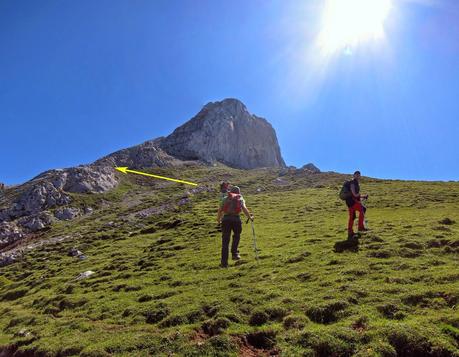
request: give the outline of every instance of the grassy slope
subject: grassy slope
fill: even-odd
[[[269,350],[286,356],[309,355],[412,355],[459,355],[459,274],[457,268],[459,245],[459,224],[446,225],[438,222],[447,217],[459,222],[459,184],[364,180],[361,187],[370,194],[368,220],[372,231],[361,238],[358,252],[334,253],[334,244],[346,237],[346,209],[336,195],[343,177],[332,174],[282,176],[283,182],[276,182],[277,172],[265,170],[245,172],[223,168],[191,168],[185,171],[154,171],[158,174],[176,176],[215,188],[219,179],[227,178],[240,184],[249,207],[255,214],[260,259],[258,264],[254,258],[250,225],[244,225],[240,249],[243,259],[240,265],[219,269],[220,234],[215,224],[217,193],[205,190],[191,194],[189,203],[180,207],[176,205],[188,187],[130,176],[114,191],[104,195],[74,195],[75,203],[100,207],[93,215],[57,225],[44,234],[44,238],[67,235],[72,239],[28,254],[22,262],[3,268],[0,272],[0,345],[14,345],[21,350],[66,355],[171,355],[257,355]],[[164,213],[145,218],[134,217],[134,212],[163,205]],[[81,250],[89,257],[82,261],[66,255],[71,246]],[[89,279],[75,280],[76,275],[87,270],[96,272]]]

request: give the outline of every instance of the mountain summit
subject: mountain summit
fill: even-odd
[[[211,102],[204,106],[200,112],[190,120],[176,129],[170,136],[158,138],[130,148],[124,149],[109,155],[95,162],[96,165],[126,166],[133,168],[173,166],[185,160],[198,160],[208,163],[221,162],[231,167],[243,169],[250,169],[262,167],[286,167],[281,155],[275,131],[266,119],[250,114],[245,105],[237,99],[226,99],[222,101]]]
[[[174,132],[163,140],[160,145],[162,149],[171,155],[180,159],[191,160],[199,159],[208,162],[218,161],[235,168],[250,169],[262,167],[284,167],[285,163],[281,156],[280,150],[275,131],[266,119],[250,114],[245,105],[237,99],[226,99],[222,101],[208,103],[198,114],[186,123],[174,130]]]

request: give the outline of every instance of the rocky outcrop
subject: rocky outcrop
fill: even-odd
[[[107,191],[115,187],[118,182],[113,167],[88,165],[65,169],[51,170],[43,173],[22,185],[16,188],[17,194],[10,205],[0,210],[0,249],[24,237],[29,233],[36,232],[49,227],[56,218],[60,220],[69,220],[81,215],[80,210],[76,208],[64,207],[56,210],[54,216],[48,210],[70,204],[72,200],[70,193],[98,193]]]
[[[232,167],[247,169],[263,167],[284,167],[285,163],[281,156],[280,150],[275,132],[271,125],[264,119],[250,114],[243,103],[235,99],[226,99],[220,102],[209,103],[192,119],[175,130],[172,134],[160,141],[160,147],[169,154],[183,160],[203,160],[210,163],[218,161]]]
[[[43,229],[49,226],[53,221],[53,217],[50,213],[45,211],[40,213],[20,218],[17,222],[18,226],[20,226],[26,229],[30,232],[35,232]]]
[[[66,181],[63,187],[63,191],[78,193],[100,193],[108,191],[115,187],[118,183],[112,167],[84,166],[82,167],[67,169]]]
[[[82,166],[73,168],[55,170],[51,170],[43,173],[19,187],[18,190],[20,193],[9,208],[1,212],[1,217],[5,220],[13,220],[20,217],[33,215],[54,207],[68,205],[71,201],[71,196],[67,193],[98,193],[107,191],[113,188],[117,185],[117,180],[115,174],[114,169],[109,167],[89,166]]]
[[[151,167],[161,167],[174,166],[180,164],[180,160],[168,154],[163,150],[161,149],[160,145],[163,138],[156,138],[158,139],[148,141],[136,146],[117,151],[94,162],[93,165],[100,166],[106,166],[113,167],[117,166],[121,167],[123,166],[136,169]]]
[[[301,170],[306,171],[312,173],[319,173],[321,172],[319,168],[317,168],[314,164],[310,163],[307,164],[302,166]]]
[[[64,193],[61,189],[55,186],[52,182],[45,180],[41,180],[35,183],[31,181],[25,184],[24,191],[13,203],[11,207],[7,212],[10,218],[13,219],[38,213],[46,209],[67,204],[71,202],[70,197]]]
[[[13,222],[0,222],[0,249],[1,249],[13,243],[18,240],[23,238],[25,235],[19,227]]]

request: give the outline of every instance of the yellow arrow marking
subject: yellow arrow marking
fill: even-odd
[[[161,179],[167,180],[175,182],[182,183],[190,185],[197,186],[198,184],[186,181],[180,180],[175,179],[161,176],[157,175],[150,174],[138,171],[128,169],[128,167],[115,167],[115,169],[125,174],[130,173],[142,175],[156,178]]]

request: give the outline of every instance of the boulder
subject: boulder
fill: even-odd
[[[53,221],[52,215],[48,212],[40,212],[40,213],[33,215],[23,217],[18,220],[17,224],[22,227],[25,228],[31,232],[35,232],[43,229],[51,225]]]
[[[80,209],[71,207],[64,207],[66,208],[61,208],[57,209],[55,213],[55,217],[60,220],[71,220],[75,218],[81,214],[81,213]]]
[[[23,238],[25,235],[19,227],[13,222],[3,222],[1,223],[0,224],[0,249],[1,249],[18,240]]]
[[[89,277],[95,273],[94,271],[87,271],[80,273],[76,278],[76,280],[80,280],[85,279]]]

